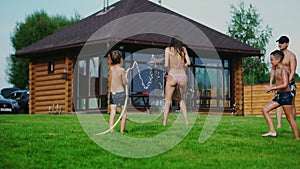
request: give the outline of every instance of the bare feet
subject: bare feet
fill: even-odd
[[[163,122],[163,126],[166,126],[167,125],[167,121],[164,120]]]
[[[277,133],[275,132],[269,132],[261,135],[263,136],[261,137],[277,137]]]
[[[186,119],[185,124],[186,125],[188,125],[188,121]]]

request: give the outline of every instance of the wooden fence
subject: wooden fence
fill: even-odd
[[[262,115],[262,111],[261,111],[263,106],[274,98],[274,94],[273,92],[267,93],[264,92],[264,88],[269,85],[267,84],[261,84],[257,85],[245,85],[244,88],[244,114],[245,116],[258,115]],[[300,110],[300,104],[299,106],[300,101],[300,97],[299,96],[300,92],[298,88],[296,95],[296,99],[295,101],[296,107],[296,111],[298,115]],[[299,86],[300,86],[300,82],[297,82],[296,85]],[[271,114],[275,114],[275,111],[272,111]]]

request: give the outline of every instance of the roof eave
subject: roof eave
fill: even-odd
[[[79,42],[74,44],[62,46],[58,46],[56,47],[37,50],[25,51],[26,52],[18,51],[16,52],[14,56],[19,57],[27,58],[45,53],[61,51],[62,50],[68,50],[76,48],[81,48],[85,46],[83,45],[91,45],[99,43],[114,43],[118,42],[118,39],[114,39],[108,38],[109,39],[104,39],[96,41],[84,42]],[[263,54],[258,50],[248,50],[230,49],[218,47],[209,47],[194,45],[188,45],[189,48],[193,49],[211,51],[215,51],[219,53],[233,53],[236,55],[241,55],[246,57],[255,56],[262,56]],[[120,42],[125,43],[137,44],[146,45],[157,46],[162,48],[168,46],[169,44],[170,43],[141,40],[131,39],[126,39]]]

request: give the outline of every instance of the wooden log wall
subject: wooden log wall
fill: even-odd
[[[74,72],[74,65],[73,61],[70,57],[66,57],[65,62],[65,64],[67,72],[67,78],[65,86],[65,112],[63,113],[72,112],[73,112],[73,82],[74,76],[73,78]]]
[[[258,115],[262,115],[262,107],[274,98],[274,93],[270,92],[271,93],[264,93],[264,90],[265,86],[268,86],[268,84],[261,84],[259,85],[245,85],[244,88],[244,112],[245,116]],[[300,91],[298,90],[297,90],[295,103],[296,107],[296,112],[298,113],[300,110],[300,104],[299,106],[300,100],[300,96],[299,98]],[[297,82],[296,85],[299,86],[300,86],[300,82]],[[275,115],[275,111],[272,111],[271,114]]]
[[[235,87],[233,91],[231,92],[234,92],[234,95],[236,107],[236,114],[238,115],[242,115],[243,113],[243,79],[242,58],[237,58],[232,61],[234,66],[234,85]]]
[[[73,63],[72,59],[66,57],[62,59],[53,59],[54,67],[54,72],[49,74],[48,71],[48,66],[49,60],[38,60],[30,61],[30,68],[29,72],[30,84],[30,90],[29,113],[32,114],[37,114],[60,113],[64,113],[71,112],[73,109],[72,91],[73,83]]]

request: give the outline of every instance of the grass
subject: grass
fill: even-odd
[[[267,125],[263,118],[259,117],[239,117],[223,116],[218,126],[212,136],[204,143],[199,143],[199,135],[203,127],[206,116],[202,115],[198,117],[195,124],[189,134],[176,146],[163,154],[148,158],[130,158],[118,156],[103,149],[90,139],[81,126],[76,115],[0,115],[0,128],[1,132],[0,141],[1,145],[0,164],[0,168],[99,168],[119,168],[123,169],[127,168],[134,169],[145,168],[154,169],[199,168],[285,168],[291,169],[300,167],[300,142],[295,140],[286,120],[283,121],[283,128],[278,130],[278,138],[262,138],[261,134],[268,131]],[[135,137],[142,137],[153,135],[153,132],[162,132],[166,130],[162,125],[162,116],[154,121],[143,125],[128,121],[125,135]],[[175,114],[170,114],[170,124],[175,118]],[[108,114],[104,116],[108,120]]]

